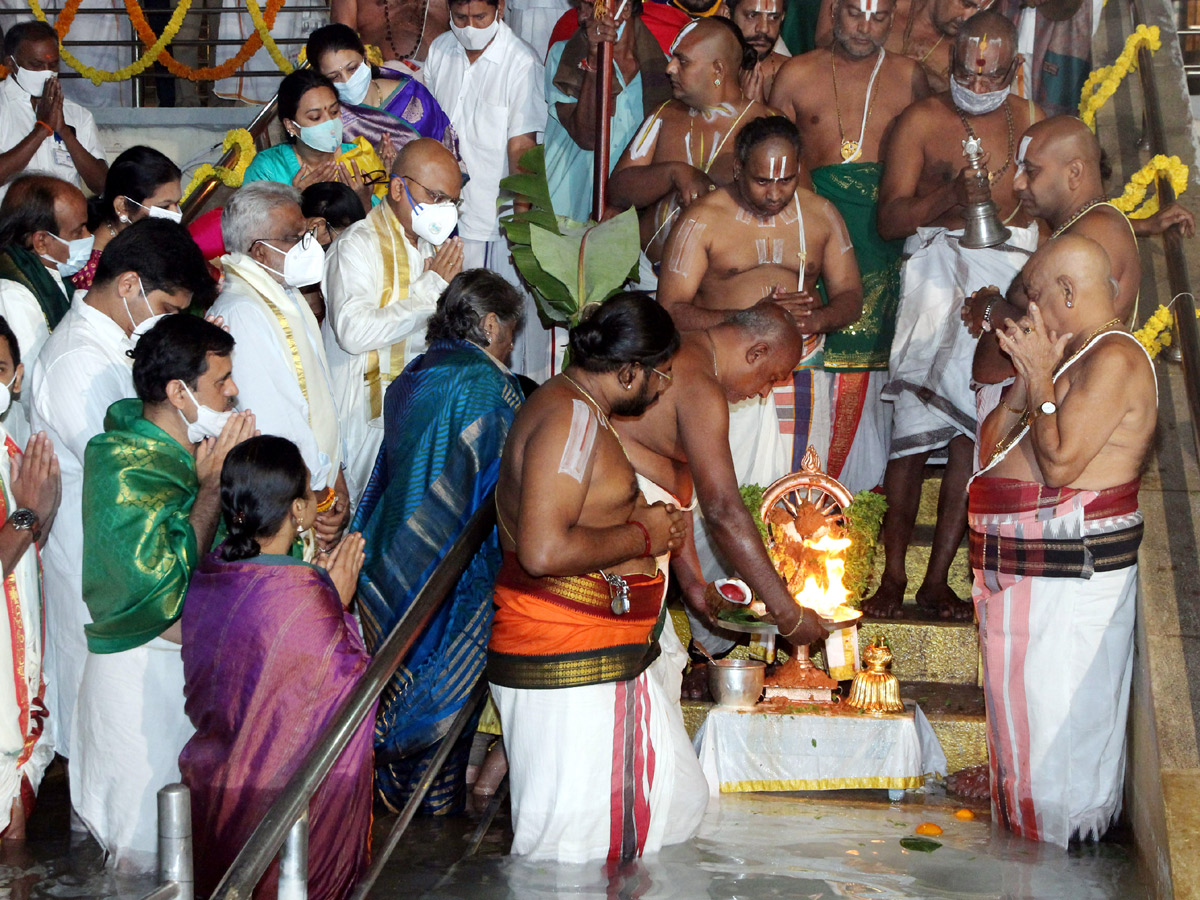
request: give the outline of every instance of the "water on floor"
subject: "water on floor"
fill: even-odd
[[[962,821],[953,814],[960,807],[935,786],[926,793],[909,793],[903,801],[889,804],[883,791],[776,794],[726,794],[713,802],[699,834],[690,843],[665,849],[654,857],[620,866],[531,863],[503,856],[510,836],[498,831],[476,857],[447,866],[465,842],[471,828],[464,821],[417,822],[372,893],[373,898],[413,897],[428,900],[540,900],[550,897],[665,900],[792,898],[862,898],[868,900],[924,898],[1052,898],[1056,900],[1145,897],[1128,847],[1111,840],[1062,852],[994,832],[985,809],[977,807],[974,821]],[[905,850],[899,842],[926,820],[943,827],[939,848],[929,853]]]

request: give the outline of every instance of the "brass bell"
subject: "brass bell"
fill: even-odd
[[[1005,243],[1011,235],[1011,230],[1001,223],[996,206],[990,198],[990,187],[989,198],[983,202],[968,204],[963,213],[965,221],[964,232],[959,242],[961,246],[970,249],[981,249],[995,247]],[[964,155],[971,169],[983,173],[983,181],[987,181],[987,172],[981,161],[984,156],[981,143],[976,136],[962,142]]]

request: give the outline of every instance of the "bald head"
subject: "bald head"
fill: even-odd
[[[436,204],[446,199],[459,200],[462,187],[462,174],[455,156],[441,143],[429,138],[421,138],[409,142],[400,149],[392,165],[388,201],[393,211],[407,230],[410,226],[413,204]]]
[[[435,173],[458,178],[461,182],[461,176],[458,164],[452,153],[440,142],[431,138],[421,138],[408,142],[399,150],[391,167],[391,174],[409,176],[420,179],[423,174],[430,175]]]
[[[1038,149],[1052,155],[1056,161],[1064,163],[1078,158],[1099,177],[1101,148],[1096,136],[1081,119],[1073,116],[1061,115],[1045,119],[1032,125],[1025,133],[1025,137],[1030,138],[1029,147]]]
[[[979,70],[985,72],[993,70],[993,66],[1002,70],[1010,66],[1016,54],[1016,34],[1014,26],[1007,18],[992,10],[984,10],[973,15],[960,25],[955,42],[955,54],[959,65],[973,73]]]
[[[54,234],[70,240],[86,235],[87,201],[78,187],[54,176],[33,174],[20,177],[11,182],[0,208],[0,245],[15,244],[41,253],[34,245],[37,234]]]
[[[1034,124],[1022,136],[1017,153],[1017,170],[1014,180],[1014,192],[1028,213],[1046,220],[1052,228],[1059,228],[1085,203],[1104,195],[1100,164],[1100,146],[1095,136],[1080,119],[1069,116],[1056,116]]]
[[[1031,301],[1037,303],[1050,326],[1061,332],[1073,327],[1076,321],[1106,320],[1114,315],[1117,286],[1112,277],[1109,257],[1102,246],[1089,238],[1067,234],[1046,242],[1029,260],[1022,275]]]

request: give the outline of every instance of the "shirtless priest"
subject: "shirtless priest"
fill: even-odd
[[[670,659],[680,666],[682,654],[663,605],[669,553],[680,546],[687,528],[675,505],[643,501],[633,469],[608,417],[641,414],[670,386],[672,361],[681,340],[668,314],[646,294],[623,292],[593,310],[570,333],[571,365],[535,392],[514,420],[503,456],[496,498],[503,560],[495,583],[495,612],[486,673],[502,720],[510,774],[514,833],[512,854],[575,863],[595,859],[626,860],[690,838],[698,826],[707,802],[707,787],[685,729],[679,702],[679,671],[668,671]]]
[[[812,173],[815,192],[834,203],[849,230],[863,285],[863,313],[854,326],[828,334],[824,342],[823,367],[831,376],[831,451],[824,459],[825,471],[853,492],[877,487],[882,481],[890,442],[891,407],[882,400],[899,299],[899,273],[903,240],[882,240],[876,224],[883,151],[900,114],[914,102],[930,94],[923,69],[914,61],[884,48],[893,27],[894,0],[837,0],[834,5],[834,40],[831,48],[815,50],[788,61],[778,76],[770,101],[795,123],[801,135],[803,166]]]
[[[795,126],[781,115],[754,119],[739,134],[735,147],[736,165],[734,181],[690,206],[668,240],[658,297],[684,332],[722,325],[731,312],[750,307],[767,298],[792,313],[805,340],[801,361],[774,389],[732,399],[729,414],[729,439],[737,483],[765,486],[798,467],[811,444],[824,461],[830,442],[830,377],[819,368],[823,336],[855,322],[861,313],[862,290],[855,258],[843,220],[830,202],[798,185],[800,142]],[[694,518],[696,548],[707,580],[737,574],[719,550],[703,515]],[[692,626],[712,653],[727,649],[731,641],[708,633],[693,617]],[[828,301],[824,306],[816,285],[821,278]]]
[[[684,208],[719,185],[729,184],[733,171],[733,150],[736,136],[749,120],[772,112],[762,102],[744,97],[740,85],[741,74],[755,64],[755,57],[736,26],[722,16],[697,20],[685,26],[672,45],[667,71],[674,98],[656,109],[644,122],[614,168],[609,185],[609,203],[619,209],[633,207],[639,209],[642,245],[649,262],[658,264],[668,234]]]
[[[897,615],[907,586],[905,560],[919,505],[924,466],[930,459],[946,461],[930,560],[916,598],[919,608],[945,618],[970,619],[970,605],[955,596],[947,581],[951,564],[966,530],[965,487],[973,469],[976,409],[969,376],[976,343],[958,317],[964,297],[989,284],[1004,290],[1038,244],[1038,227],[1020,205],[1014,189],[1018,137],[1041,113],[1034,104],[1008,96],[1018,61],[1015,31],[1008,19],[984,10],[962,24],[954,46],[951,89],[913,104],[899,118],[887,149],[879,195],[878,230],[883,239],[906,238],[900,302],[883,398],[894,403],[893,430],[884,484],[889,506],[884,522],[885,569],[879,590],[863,604],[865,613],[880,616]],[[986,155],[991,199],[1012,234],[1002,247],[969,250],[961,245],[964,204],[986,198],[986,181],[966,165],[963,140],[978,138]]]
[[[1025,268],[1028,316],[1000,325],[999,343],[1016,367],[1016,380],[981,427],[981,451],[986,463],[970,484],[969,515],[975,602],[983,657],[994,820],[1022,836],[1066,847],[1071,838],[1100,838],[1121,808],[1138,573],[1137,556],[1143,528],[1137,500],[1141,468],[1152,441],[1157,418],[1156,373],[1144,349],[1122,324],[1114,303],[1116,293],[1105,249],[1088,238],[1067,234],[1047,242]]]

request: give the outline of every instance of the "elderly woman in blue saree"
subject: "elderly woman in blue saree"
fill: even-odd
[[[341,102],[343,128],[347,141],[362,136],[376,149],[388,170],[397,150],[416,137],[427,137],[439,141],[451,151],[462,167],[457,135],[450,119],[427,88],[409,74],[382,66],[375,66],[366,59],[365,46],[354,30],[343,24],[331,24],[311,32],[306,45],[306,56],[310,64],[333,82]]]
[[[506,367],[523,311],[523,300],[505,279],[481,268],[457,274],[441,297],[427,328],[428,351],[413,360],[387,389],[384,405],[385,438],[352,527],[366,538],[365,559],[359,581],[359,611],[367,648],[373,654],[411,605],[417,593],[497,482],[501,452],[523,395],[515,376]],[[393,812],[403,806],[483,670],[492,619],[492,590],[501,555],[494,532],[475,556],[448,599],[384,691],[377,716],[375,738],[376,794]],[[454,750],[423,803],[426,813],[454,812],[463,797],[471,728]]]

